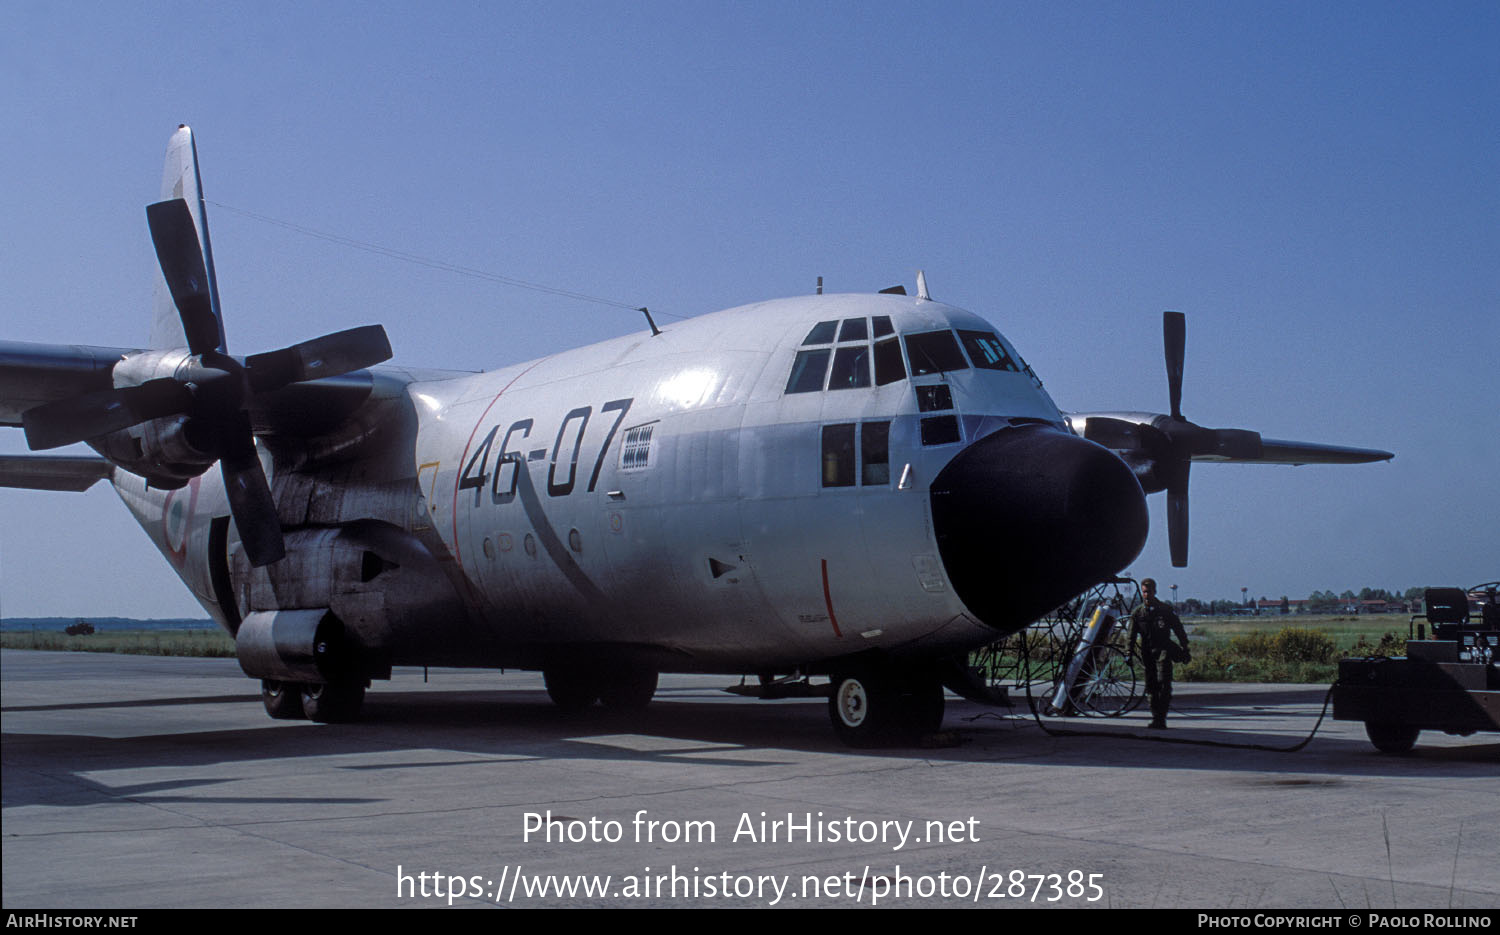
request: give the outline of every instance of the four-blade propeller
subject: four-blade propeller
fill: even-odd
[[[1238,460],[1253,460],[1262,456],[1261,434],[1250,430],[1205,428],[1182,417],[1181,398],[1185,351],[1185,318],[1181,312],[1167,311],[1163,317],[1163,339],[1171,414],[1158,416],[1145,423],[1105,417],[1089,417],[1085,431],[1086,439],[1121,452],[1128,461],[1145,468],[1137,473],[1148,492],[1161,489],[1167,490],[1167,523],[1172,566],[1186,567],[1188,551],[1188,484],[1191,460],[1195,455]]]
[[[191,353],[174,375],[51,402],[26,411],[22,418],[28,444],[34,451],[89,440],[156,419],[187,416],[195,445],[219,462],[236,528],[252,565],[263,567],[286,554],[274,502],[256,450],[248,407],[251,397],[293,384],[346,373],[384,362],[392,353],[384,328],[378,325],[355,328],[246,358],[243,363],[227,354],[220,319],[214,307],[212,277],[188,203],[180,197],[148,206],[147,213],[154,247]]]

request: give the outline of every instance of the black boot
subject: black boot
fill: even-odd
[[[1159,694],[1151,699],[1152,720],[1148,726],[1152,729],[1166,729],[1166,716],[1169,705],[1168,701]]]

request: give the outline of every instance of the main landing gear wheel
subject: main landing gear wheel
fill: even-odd
[[[923,735],[935,732],[941,725],[944,703],[941,682],[934,673],[923,671],[901,672],[884,666],[866,665],[833,675],[829,706],[830,719],[838,736],[846,745],[862,748],[913,742]]]
[[[301,693],[302,687],[299,683],[270,680],[261,680],[261,693],[263,704],[268,715],[274,719],[302,719],[306,717],[303,707]]]
[[[1411,751],[1420,733],[1420,728],[1399,724],[1380,723],[1367,721],[1365,725],[1367,735],[1372,744],[1382,753],[1397,755],[1403,755]]]
[[[600,676],[598,682],[599,699],[605,707],[615,711],[638,711],[644,709],[651,702],[658,685],[658,674],[655,670],[622,668]]]
[[[556,706],[567,713],[578,713],[591,707],[600,697],[599,684],[596,674],[586,669],[574,668],[547,669],[543,672],[547,693]]]
[[[366,690],[366,685],[362,681],[340,680],[327,683],[309,683],[301,686],[301,705],[307,717],[313,721],[327,723],[341,723],[353,721],[358,718]]]

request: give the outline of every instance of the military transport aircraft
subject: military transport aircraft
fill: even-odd
[[[161,272],[150,345],[143,349],[0,343],[0,423],[22,427],[33,450],[86,441],[99,455],[0,457],[0,484],[75,491],[107,479],[206,611],[235,638],[242,670],[262,681],[264,705],[274,718],[353,719],[369,684],[400,664],[538,668],[559,706],[637,708],[651,700],[659,672],[829,675],[832,724],[846,742],[869,745],[938,728],[943,714],[942,684],[971,649],[1015,630],[1131,563],[1147,539],[1146,493],[1167,490],[1173,564],[1186,563],[1188,467],[1194,460],[1351,463],[1392,458],[1389,452],[1268,440],[1251,431],[1203,428],[1182,417],[1180,403],[1185,326],[1181,314],[1164,319],[1171,413],[1061,413],[1015,348],[985,319],[932,300],[920,273],[917,294],[815,295],[755,303],[480,374],[377,367],[392,354],[384,330],[376,324],[245,357],[231,355],[219,304],[194,139],[185,125],[170,140],[161,200],[146,209]]]

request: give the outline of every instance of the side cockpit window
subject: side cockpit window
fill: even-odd
[[[864,318],[844,319],[840,329],[838,340],[841,343],[853,341],[864,341],[868,339],[868,321]]]
[[[832,343],[838,325],[838,321],[823,321],[815,324],[802,343],[802,346]]]
[[[861,388],[871,386],[869,345],[862,345],[838,348],[834,360],[828,388],[831,390]]]
[[[828,348],[813,350],[798,351],[785,391],[787,394],[817,392],[822,390],[829,361],[832,355],[832,350]]]
[[[874,348],[875,382],[879,387],[903,380],[907,376],[898,338],[890,337],[884,340],[877,341]]]
[[[873,384],[882,386],[905,378],[907,372],[889,315],[822,321],[815,324],[806,335],[795,357],[785,390],[787,394],[867,388]]]

